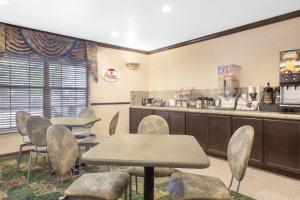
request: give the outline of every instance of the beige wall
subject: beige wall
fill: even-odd
[[[130,90],[147,90],[148,85],[147,84],[147,59],[148,59],[147,55],[106,48],[98,47],[98,62],[99,66],[98,68],[99,72],[104,69],[111,66],[116,67],[119,71],[121,75],[119,82],[111,83],[104,81],[100,76],[98,82],[90,80],[91,86],[91,94],[90,103],[117,102],[130,102]],[[115,112],[120,111],[119,122],[117,128],[116,133],[128,133],[129,127],[129,105],[110,105],[104,106],[98,105],[100,106],[92,106],[96,111],[97,115],[102,119],[100,122],[96,123],[92,130],[94,132],[100,137],[108,134],[108,126],[111,119]],[[138,61],[140,64],[138,70],[131,70],[127,68],[125,64],[128,61]]]
[[[147,55],[99,47],[98,54],[99,72],[103,67],[114,66],[120,70],[121,78],[119,82],[113,83],[107,83],[100,77],[97,83],[91,80],[91,102],[112,102],[129,101],[129,92],[132,90],[162,90],[179,89],[183,87],[212,88],[217,88],[216,66],[223,64],[237,64],[242,66],[241,82],[241,86],[254,85],[258,84],[263,85],[268,81],[273,85],[278,85],[278,73],[279,51],[288,49],[299,48],[300,40],[300,17],[294,19],[275,24],[207,41],[151,55]],[[120,118],[116,133],[127,133],[129,128],[128,109],[128,105],[112,105],[108,106],[93,106],[101,120],[91,129],[100,137],[107,135],[108,125],[111,118],[116,111],[120,111]],[[17,134],[10,134],[8,135],[0,135],[0,154],[18,151],[18,146],[22,138]],[[132,60],[138,61],[142,64],[138,70],[130,70],[125,67],[125,61]]]
[[[244,86],[260,84],[264,86],[268,81],[273,85],[278,85],[278,81],[279,51],[296,48],[300,48],[300,16],[298,18],[258,28],[195,44],[155,54],[149,55],[149,74],[148,78],[149,84],[149,90],[162,90],[179,89],[182,87],[196,87],[200,89],[207,88],[217,88],[217,71],[216,66],[224,64],[236,64],[242,66],[240,84]]]

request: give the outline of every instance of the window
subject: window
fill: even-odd
[[[52,60],[45,59],[37,55],[23,55],[6,52],[0,62],[0,132],[14,131],[16,128],[15,113],[20,110],[27,111],[34,115],[40,115],[48,118],[62,116],[76,116],[82,108],[86,107],[87,101],[87,76],[86,63],[85,61],[79,62],[67,61],[66,59]]]
[[[80,110],[86,106],[87,87],[86,78],[86,62],[81,62],[74,63],[62,59],[57,61],[49,61],[49,80],[51,103],[51,109],[50,107],[52,117],[63,116],[75,116],[79,114]]]

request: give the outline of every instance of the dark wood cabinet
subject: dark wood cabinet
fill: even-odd
[[[187,113],[186,116],[186,129],[187,129],[186,133],[189,135],[190,135],[194,136],[199,143],[203,149],[205,151],[206,151],[207,143],[207,135],[206,116],[205,114],[193,113]]]
[[[217,156],[226,157],[227,151],[228,142],[229,142],[231,135],[231,117],[229,116],[215,115],[207,115],[207,151],[209,154]]]
[[[142,119],[147,116],[152,115],[154,114],[154,110],[148,109],[141,109],[142,113]]]
[[[142,119],[142,109],[130,108],[129,113],[130,122],[129,125],[129,132],[132,133],[137,133],[138,128],[139,124]]]
[[[233,129],[233,133],[239,128],[243,126],[248,125],[252,126],[254,129],[254,139],[251,152],[249,163],[250,165],[254,165],[262,166],[263,164],[263,119],[254,118],[240,117],[233,117],[232,120]]]
[[[183,112],[169,112],[169,122],[170,134],[175,134],[184,135],[186,131],[185,124],[186,126],[185,117],[185,113]]]
[[[264,120],[264,165],[277,169],[296,173],[300,174],[300,122],[277,120]]]
[[[157,115],[162,117],[163,118],[169,123],[169,112],[168,111],[154,110],[154,115]]]
[[[163,117],[168,123],[170,130],[170,134],[186,134],[194,136],[204,150],[209,155],[223,158],[227,158],[227,147],[230,139],[235,130],[245,125],[249,125],[253,127],[255,132],[254,140],[250,157],[249,164],[253,166],[294,177],[295,178],[300,178],[300,122],[291,120],[269,119],[239,116],[235,116],[214,114],[187,112],[174,111],[150,109],[144,109],[130,108],[130,133],[137,133],[138,127],[141,120],[145,117],[153,114]]]

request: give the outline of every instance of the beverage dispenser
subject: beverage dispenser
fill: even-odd
[[[237,96],[238,95],[239,85],[240,70],[240,66],[235,65],[231,64],[233,65],[223,65],[218,67],[218,90],[220,101],[220,105],[218,105],[222,108],[229,109],[235,109]]]
[[[292,50],[284,51],[280,52],[280,106],[282,107],[291,108],[300,107],[300,49],[296,49]]]

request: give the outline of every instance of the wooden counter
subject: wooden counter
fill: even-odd
[[[222,158],[226,158],[227,146],[231,136],[235,130],[244,125],[251,125],[255,131],[255,136],[252,150],[250,158],[249,165],[252,166],[297,178],[300,178],[300,114],[295,114],[273,113],[269,112],[251,111],[220,110],[204,109],[198,109],[171,107],[160,107],[130,106],[130,133],[136,133],[140,121],[146,116],[154,114],[163,117],[168,122],[170,130],[170,134],[180,134],[193,135],[208,155],[214,156]]]

